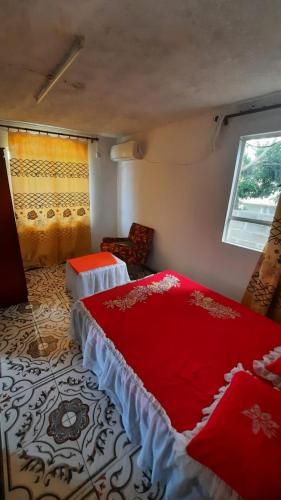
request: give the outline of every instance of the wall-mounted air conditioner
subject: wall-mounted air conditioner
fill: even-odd
[[[144,155],[142,150],[140,144],[135,141],[132,141],[134,140],[122,143],[115,145],[111,148],[110,157],[112,161],[127,161],[137,159],[142,159]]]

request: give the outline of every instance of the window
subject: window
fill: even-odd
[[[259,251],[262,250],[268,238],[276,206],[280,192],[281,178],[281,132],[275,133],[241,137],[239,147],[233,183],[223,235],[223,242]]]

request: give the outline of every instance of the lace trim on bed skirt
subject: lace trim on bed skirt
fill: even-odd
[[[221,479],[211,470],[188,455],[189,459],[188,468],[189,466],[189,474],[197,479],[204,494],[213,500],[242,500],[240,495]],[[241,363],[240,363],[235,367],[224,377],[227,383],[226,385],[221,387],[218,392],[214,397],[212,404],[202,410],[203,416],[202,420],[198,423],[192,431],[187,431],[184,433],[189,443],[200,431],[206,424],[225,393],[234,375],[240,371],[244,371],[250,374],[252,374],[244,369]]]
[[[264,356],[262,360],[253,360],[253,367],[256,374],[261,377],[272,382],[275,387],[281,390],[281,377],[278,375],[272,372],[266,368],[269,364],[277,360],[281,355],[281,346],[279,346]]]
[[[244,369],[240,363],[229,373],[225,375],[226,385],[220,388],[211,405],[202,411],[204,416],[194,429],[179,433],[173,428],[169,417],[159,402],[145,387],[142,381],[128,364],[123,356],[115,347],[114,343],[109,339],[82,302],[78,301],[72,309],[83,313],[92,329],[92,333],[88,331],[86,339],[82,338],[84,366],[88,368],[93,369],[87,357],[87,348],[83,349],[86,343],[89,349],[96,335],[108,352],[102,352],[104,367],[108,361],[109,368],[112,362],[109,358],[112,354],[123,374],[123,394],[127,396],[125,412],[128,416],[138,417],[140,413],[144,413],[145,427],[145,438],[139,441],[142,447],[140,454],[139,467],[152,467],[152,481],[159,480],[168,480],[167,484],[166,497],[169,500],[175,499],[179,500],[197,498],[201,497],[206,499],[223,500],[227,498],[233,500],[240,500],[239,495],[230,487],[210,470],[189,456],[186,450],[186,446],[190,441],[200,430],[204,426],[225,392],[234,374]],[[130,439],[132,439],[131,433],[134,429],[132,422],[126,426],[123,418],[125,429]],[[110,395],[118,407],[118,398],[114,397],[114,387]],[[200,484],[200,494],[191,488]],[[72,330],[72,336],[78,340],[78,335]],[[109,389],[108,384],[103,384],[101,388]],[[157,412],[157,422],[154,417]],[[136,427],[142,424],[138,421]],[[129,398],[133,390],[132,399]]]
[[[169,429],[178,434],[172,426],[170,419],[165,411],[153,394],[148,391],[145,387],[142,381],[127,362],[119,350],[117,350],[114,344],[106,335],[103,330],[98,324],[91,314],[81,301],[80,303],[88,318],[94,327],[96,334],[100,336],[106,345],[109,350],[114,354],[114,356],[118,361],[120,366],[130,377],[138,387],[139,390],[144,394],[148,401],[156,410],[161,416],[169,428]]]
[[[172,500],[182,500],[194,498],[189,494],[199,495],[195,491],[196,485],[190,485],[187,470],[188,457],[186,451],[187,440],[184,434],[176,431],[172,426],[170,419],[164,409],[155,397],[145,387],[142,381],[128,364],[123,356],[115,347],[114,343],[109,339],[82,302],[78,300],[73,307],[71,322],[71,336],[82,343],[83,353],[83,366],[96,372],[99,382],[100,389],[105,390],[121,412],[124,426],[130,440],[142,446],[139,455],[138,464],[142,469],[150,468],[152,472],[152,482],[159,481],[167,484],[165,499]]]

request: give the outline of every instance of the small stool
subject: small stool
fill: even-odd
[[[100,252],[67,260],[66,265],[66,287],[70,292],[74,299],[77,300],[83,297],[112,288],[130,281],[127,269],[126,263],[115,256],[108,252]]]

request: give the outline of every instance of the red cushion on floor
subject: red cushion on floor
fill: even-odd
[[[209,468],[246,500],[272,500],[281,498],[281,478],[280,467],[281,445],[281,392],[245,372],[238,372],[233,378],[229,386],[205,425],[191,441],[187,447],[188,454],[202,464]]]
[[[83,256],[70,259],[67,260],[67,263],[70,264],[73,269],[78,273],[85,272],[92,269],[103,267],[116,264],[116,260],[112,253],[108,252],[99,252]]]

